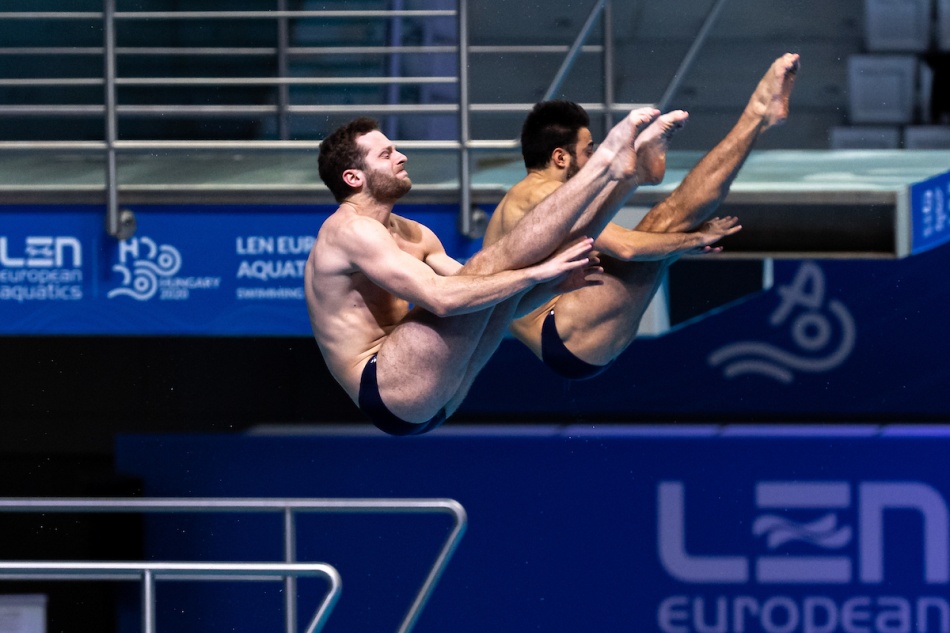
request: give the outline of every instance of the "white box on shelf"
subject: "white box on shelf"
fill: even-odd
[[[852,55],[848,61],[849,111],[851,123],[882,123],[903,124],[912,123],[916,106],[916,92],[915,87],[919,60],[913,55]]]

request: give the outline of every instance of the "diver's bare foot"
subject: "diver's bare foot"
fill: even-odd
[[[599,146],[595,155],[599,155],[609,163],[609,174],[611,179],[618,180],[627,180],[636,174],[637,159],[635,143],[638,136],[659,114],[659,110],[649,107],[631,111],[625,118],[613,127]]]
[[[761,127],[763,131],[771,127],[782,124],[788,118],[789,104],[789,99],[800,64],[800,58],[798,54],[787,53],[775,61],[759,83],[747,107],[747,111],[761,119]]]
[[[659,184],[664,179],[666,163],[666,153],[673,134],[684,126],[688,118],[688,113],[681,110],[676,110],[664,114],[656,118],[636,139],[634,146],[637,158],[636,171],[638,184],[645,185]]]

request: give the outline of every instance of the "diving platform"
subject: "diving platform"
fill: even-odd
[[[717,215],[736,215],[744,230],[724,241],[722,257],[738,259],[789,258],[887,259],[904,257],[944,242],[950,234],[946,208],[950,181],[950,151],[771,150],[754,152],[746,162]],[[316,151],[233,151],[225,150],[126,152],[118,153],[119,205],[166,204],[269,204],[333,204],[332,198],[316,174]],[[0,155],[0,198],[3,204],[96,204],[105,202],[105,160],[100,152],[5,152]],[[458,204],[460,187],[457,151],[409,150],[408,169],[416,185],[405,201],[416,204]],[[488,212],[524,173],[519,155],[497,152],[472,154],[472,202]],[[630,200],[630,207],[617,215],[620,224],[633,225],[642,212],[668,195],[702,157],[703,153],[674,151],[669,153],[667,176],[661,185],[641,188]]]

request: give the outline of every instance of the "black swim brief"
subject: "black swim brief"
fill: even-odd
[[[359,407],[369,418],[376,427],[389,434],[398,436],[422,434],[437,428],[445,421],[446,417],[444,409],[440,410],[435,416],[428,421],[420,424],[406,422],[393,414],[386,406],[380,397],[377,379],[377,358],[375,354],[365,366],[361,378],[359,394]]]
[[[543,322],[541,342],[542,346],[542,360],[549,367],[564,378],[575,380],[582,380],[592,378],[600,374],[610,367],[611,363],[601,366],[588,363],[578,358],[565,346],[556,329],[554,310],[552,309]]]

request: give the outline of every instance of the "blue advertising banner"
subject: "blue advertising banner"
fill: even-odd
[[[447,427],[425,437],[405,438],[339,432],[235,436],[172,435],[119,438],[116,462],[121,473],[141,477],[148,496],[454,498],[468,510],[469,528],[415,628],[415,633],[561,631],[696,633],[946,633],[950,627],[950,473],[946,465],[950,436],[947,427],[830,427],[590,426],[513,428]],[[424,517],[389,518],[366,514],[312,518],[298,532],[298,559],[329,562],[341,571],[344,593],[325,630],[334,633],[396,630],[448,528]],[[215,520],[165,517],[150,526],[146,553],[155,559],[280,559],[280,522],[259,526],[250,518]],[[160,620],[176,631],[278,630],[282,605],[279,595],[198,587],[174,589],[163,587]],[[314,606],[318,587],[300,598],[301,613]]]
[[[554,374],[517,340],[505,341],[479,376],[458,413],[473,419],[519,414],[575,420],[623,418],[630,415],[661,421],[726,419],[732,421],[827,419],[908,419],[946,421],[950,408],[945,386],[950,382],[950,340],[945,323],[950,310],[950,288],[941,280],[950,265],[950,249],[944,247],[896,261],[775,261],[773,288],[676,328],[658,338],[637,338],[606,372],[589,381],[567,381]],[[512,380],[511,367],[518,367],[517,380]]]
[[[911,186],[912,240],[911,253],[918,253],[931,249],[950,240],[950,171]]]
[[[557,377],[517,340],[505,340],[477,379],[456,416],[480,420],[520,414],[573,420],[635,417],[654,420],[895,419],[946,420],[950,409],[945,387],[950,378],[945,321],[950,309],[950,291],[942,279],[950,264],[950,248],[941,247],[899,260],[853,261],[775,261],[773,287],[678,327],[658,338],[639,338],[596,380],[572,382]],[[0,335],[311,336],[302,290],[303,265],[313,236],[332,206],[278,206],[134,207],[140,225],[135,237],[120,243],[104,233],[101,206],[2,207],[0,230]],[[406,206],[404,213],[433,227],[453,256],[462,260],[477,248],[477,242],[458,236],[455,207]]]
[[[134,206],[139,228],[133,237],[120,242],[103,232],[103,208],[95,205],[5,207],[0,212],[0,334],[69,335],[269,335],[310,336],[303,291],[304,265],[321,222],[336,208],[330,205],[301,206]],[[465,255],[466,245],[455,230],[456,207],[406,205],[401,213],[424,221],[445,237],[447,250]]]

